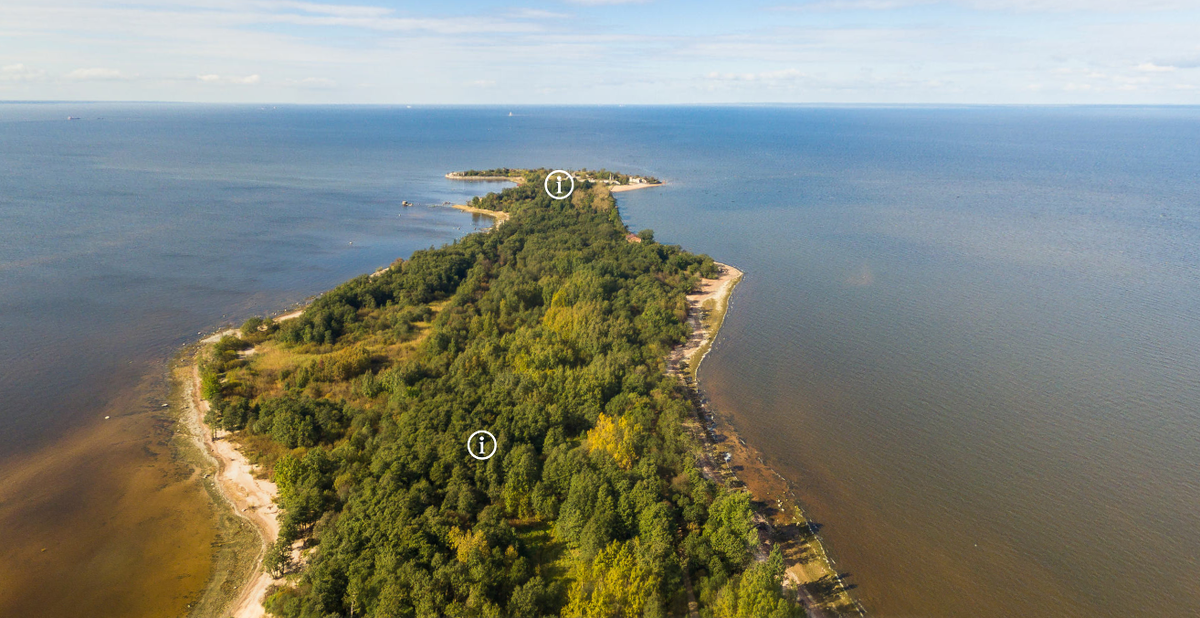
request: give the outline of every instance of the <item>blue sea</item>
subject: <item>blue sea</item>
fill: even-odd
[[[102,417],[128,418],[130,444],[165,442],[160,413],[169,357],[200,333],[293,305],[356,275],[487,226],[490,221],[441,206],[506,185],[446,180],[447,171],[495,167],[603,168],[662,177],[668,186],[618,195],[629,227],[737,266],[747,273],[700,379],[721,416],[790,481],[867,610],[875,616],[1103,616],[1200,614],[1200,146],[1200,109],[1139,107],[515,107],[327,107],[45,103],[0,105],[0,524],[28,531],[28,554],[0,546],[0,564],[25,565],[26,580],[0,593],[0,615],[62,596],[67,585],[95,589],[80,604],[108,608],[125,597],[110,580],[61,578],[63,565],[35,549],[55,528],[32,521],[50,508],[65,521],[111,521],[88,535],[59,529],[55,542],[134,577],[171,560],[106,561],[124,549],[120,500],[66,500],[65,475],[37,476],[47,461],[104,484],[138,466],[135,449],[122,466],[106,466],[103,448],[72,460],[77,442],[114,443]],[[35,503],[21,499],[35,485],[45,494]]]

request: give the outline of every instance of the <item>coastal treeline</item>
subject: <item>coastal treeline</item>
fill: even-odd
[[[675,378],[664,374],[664,358],[687,335],[685,294],[702,278],[717,274],[712,259],[654,242],[631,243],[609,192],[601,185],[580,187],[570,200],[553,201],[541,191],[539,180],[475,199],[471,205],[511,213],[507,223],[440,248],[418,252],[375,276],[360,276],[319,297],[298,318],[277,324],[259,319],[215,345],[201,372],[203,393],[214,405],[207,422],[229,431],[273,475],[282,509],[280,539],[268,552],[267,565],[275,574],[292,573],[288,584],[270,591],[267,611],[285,617],[373,616],[618,617],[684,615],[691,595],[705,617],[783,617],[804,615],[782,588],[783,562],[778,553],[760,552],[748,494],[729,491],[707,480],[696,464],[697,448],[682,426],[694,410]],[[485,462],[467,454],[467,437],[481,428],[497,436],[498,452]],[[293,548],[305,547],[300,564],[293,562]]]
[[[595,182],[619,185],[627,185],[633,182],[640,182],[646,184],[661,184],[660,180],[652,176],[634,176],[604,169],[596,170],[589,170],[585,168],[571,172],[577,181]],[[547,169],[540,169],[532,170],[508,168],[495,168],[484,170],[468,170],[454,173],[450,176],[457,178],[505,178],[526,180],[531,178],[540,182],[551,170]]]
[[[647,184],[661,184],[660,180],[652,176],[633,176],[618,172],[610,171],[602,168],[598,170],[581,169],[573,173],[576,178],[585,180],[607,182],[618,185],[627,185],[637,181]]]
[[[469,170],[451,173],[451,177],[471,178],[475,177],[494,178],[500,177],[511,178],[523,177],[527,170],[508,168],[494,168],[485,170]]]

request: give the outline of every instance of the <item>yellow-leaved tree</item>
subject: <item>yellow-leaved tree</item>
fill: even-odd
[[[660,606],[657,596],[660,585],[659,576],[651,569],[639,563],[638,556],[639,541],[635,539],[624,543],[615,541],[602,550],[590,564],[580,567],[577,580],[571,587],[569,601],[562,615],[566,618],[640,618],[646,615],[655,615]]]
[[[587,433],[587,440],[589,451],[594,452],[598,450],[609,453],[621,468],[627,470],[631,468],[636,458],[636,453],[634,447],[634,441],[641,428],[633,424],[625,417],[615,419],[603,413],[597,419],[595,426]]]

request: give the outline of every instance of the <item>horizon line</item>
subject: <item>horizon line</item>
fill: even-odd
[[[1200,107],[1200,103],[976,103],[920,102],[893,103],[889,102],[725,102],[669,103],[319,103],[283,102],[194,101],[101,99],[74,100],[70,99],[0,99],[0,105],[22,105],[79,104],[83,105],[110,104],[199,105],[203,106],[258,107],[270,106],[305,107],[454,108],[592,108],[649,107],[798,107],[917,107],[929,108],[936,107],[959,108],[984,107],[1021,107],[1032,108],[1071,107],[1110,108],[1115,107],[1140,108],[1157,107],[1186,108]]]

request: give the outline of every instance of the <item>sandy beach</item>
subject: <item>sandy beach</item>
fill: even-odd
[[[275,502],[277,487],[271,481],[255,477],[256,468],[229,438],[227,432],[210,430],[203,420],[211,405],[201,396],[199,363],[193,362],[188,370],[190,378],[185,386],[185,397],[188,408],[182,417],[193,438],[212,459],[216,466],[215,482],[220,494],[237,516],[250,523],[262,540],[251,577],[243,586],[226,614],[232,618],[260,618],[266,614],[262,603],[269,586],[283,582],[274,578],[262,568],[262,560],[268,545],[279,537],[279,509]],[[227,329],[200,340],[205,346],[215,343],[225,336],[239,334],[238,329]],[[303,313],[302,309],[273,318],[277,322],[298,318]]]
[[[266,615],[262,603],[266,589],[276,581],[262,569],[261,562],[266,546],[278,537],[278,508],[274,501],[277,494],[277,487],[268,480],[255,478],[255,468],[228,438],[223,432],[214,432],[204,425],[204,417],[210,408],[209,402],[200,396],[200,374],[198,365],[192,364],[192,379],[189,389],[190,411],[188,424],[195,436],[217,463],[216,482],[221,494],[236,513],[254,526],[263,542],[252,577],[242,589],[229,613],[233,618],[256,618]]]
[[[683,345],[673,350],[668,362],[670,371],[684,372],[694,378],[699,365],[707,354],[721,326],[734,288],[744,275],[738,268],[716,262],[719,272],[718,278],[701,280],[697,289],[687,295],[690,335]]]
[[[453,208],[474,214],[477,214],[494,218],[497,225],[501,224],[509,219],[509,213],[478,208],[465,205],[457,204],[452,206]]]
[[[758,451],[744,441],[727,421],[720,417],[700,391],[696,379],[698,368],[711,349],[723,323],[734,288],[744,278],[741,270],[718,262],[718,278],[702,280],[695,291],[687,296],[690,334],[686,342],[672,351],[667,362],[667,371],[684,381],[701,417],[689,424],[688,429],[704,447],[699,459],[702,471],[712,480],[732,489],[748,491],[755,501],[760,540],[757,557],[763,560],[775,546],[781,550],[786,564],[787,585],[794,590],[811,618],[826,618],[861,615],[861,609],[845,589],[818,536],[812,530],[787,481],[765,463]]]
[[[643,189],[663,186],[666,183],[649,184],[651,183],[645,183],[643,184],[613,185],[609,187],[610,191],[613,193],[617,193]]]

